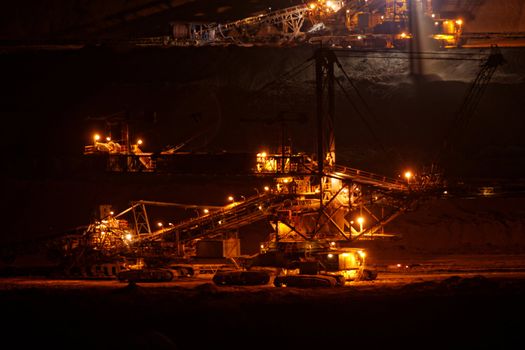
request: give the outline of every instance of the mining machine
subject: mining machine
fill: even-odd
[[[340,69],[344,77],[348,77],[337,57],[350,51],[320,48],[310,60],[315,67],[316,83],[317,153],[313,154],[295,152],[283,144],[279,152],[262,151],[256,155],[251,175],[267,179],[270,184],[253,196],[237,201],[231,198],[229,204],[222,206],[200,206],[188,204],[141,201],[132,202],[129,208],[117,214],[107,211],[82,231],[53,240],[53,251],[62,254],[62,270],[77,276],[114,276],[125,270],[141,270],[149,279],[170,280],[174,275],[183,276],[192,275],[199,269],[216,272],[223,268],[241,270],[272,267],[277,269],[279,276],[275,285],[300,285],[303,277],[308,280],[331,285],[342,281],[374,277],[374,273],[366,268],[366,252],[355,245],[356,241],[370,239],[395,239],[393,235],[384,233],[384,226],[405,212],[415,207],[422,199],[443,195],[444,185],[443,178],[436,173],[416,174],[407,171],[403,178],[392,178],[341,165],[336,162],[335,135],[335,86],[343,87],[335,76],[335,70]],[[501,55],[495,48],[491,56],[484,62],[457,117],[458,123],[466,125],[496,67],[503,62]],[[260,244],[260,252],[251,258],[241,258],[237,235],[240,228],[260,220],[267,220],[273,229],[267,240]],[[171,207],[199,210],[199,216],[164,226],[151,224],[147,208],[153,206]],[[222,242],[222,255],[231,261],[205,266],[194,263],[200,247],[210,241]],[[127,150],[105,150],[110,140],[101,144],[96,137],[88,151],[123,153],[128,158]],[[137,153],[148,165],[150,155]],[[230,242],[228,254],[225,242]],[[247,281],[241,278],[239,284]]]
[[[148,261],[181,261],[188,263],[187,257],[195,256],[200,242],[212,239],[227,239],[236,233],[239,228],[266,218],[274,230],[266,242],[261,243],[260,254],[246,262],[245,267],[269,266],[283,269],[286,273],[323,271],[327,274],[333,274],[342,279],[355,279],[374,275],[365,269],[364,260],[366,253],[354,246],[354,241],[366,239],[393,238],[383,232],[383,227],[412,206],[423,193],[430,191],[435,184],[421,181],[417,178],[395,179],[336,164],[334,128],[335,106],[335,66],[342,68],[333,49],[319,49],[311,60],[315,61],[317,108],[317,154],[294,153],[291,149],[283,147],[279,153],[260,152],[256,157],[253,175],[266,178],[273,183],[255,196],[217,208],[207,208],[203,215],[153,230],[146,211],[146,206],[155,205],[191,207],[182,205],[139,201],[121,213],[99,220],[85,232],[86,252],[121,257],[126,260],[141,259]],[[119,221],[123,216],[132,214],[133,226],[126,221]],[[83,252],[80,256],[87,257],[91,255]],[[130,232],[126,227],[135,227]]]
[[[226,23],[183,23],[177,22],[172,24],[173,38],[171,44],[180,46],[227,45],[234,44],[243,46],[248,45],[281,45],[305,42],[316,45],[332,46],[350,48],[407,48],[414,37],[426,39],[435,47],[456,47],[462,45],[461,37],[465,19],[457,17],[443,17],[433,11],[432,1],[411,2],[407,0],[349,0],[345,1],[331,0],[313,0],[303,4],[265,13]],[[421,28],[411,25],[411,18],[421,17]]]
[[[417,205],[421,200],[430,196],[442,196],[444,191],[443,174],[433,172],[425,174],[405,173],[403,178],[392,178],[337,164],[336,158],[334,128],[335,122],[335,88],[338,82],[333,71],[338,68],[348,77],[337,57],[348,52],[329,49],[318,49],[312,59],[315,65],[317,109],[317,154],[295,153],[283,143],[279,152],[273,153],[263,151],[257,154],[253,172],[255,176],[267,178],[273,183],[255,196],[217,208],[207,210],[205,214],[153,232],[146,230],[136,235],[129,247],[141,252],[137,256],[165,254],[175,259],[194,254],[199,241],[210,239],[224,239],[243,226],[264,219],[268,220],[273,230],[267,241],[261,243],[260,253],[245,265],[250,267],[269,266],[281,268],[285,274],[332,274],[344,279],[363,278],[374,274],[365,268],[365,251],[355,247],[355,241],[369,239],[394,239],[393,235],[384,233],[385,225]],[[473,114],[494,71],[503,61],[501,54],[495,46],[488,57],[481,62],[480,71],[471,86],[457,114],[454,130],[463,130]],[[421,53],[419,59],[445,59],[428,57]],[[135,227],[141,226],[135,221]]]
[[[245,267],[268,266],[290,270],[301,270],[317,261],[347,279],[354,279],[363,277],[365,252],[352,246],[356,240],[391,237],[382,232],[381,227],[404,211],[412,187],[405,181],[386,177],[343,166],[326,166],[322,175],[318,172],[319,164],[306,154],[286,154],[282,163],[282,154],[261,154],[257,158],[256,175],[272,179],[274,183],[254,196],[219,207],[199,207],[194,205],[141,201],[133,202],[131,207],[115,215],[111,214],[91,224],[74,244],[70,243],[66,256],[71,257],[69,270],[79,271],[88,266],[87,271],[92,272],[100,263],[101,258],[106,261],[114,259],[124,264],[135,265],[134,260],[146,261],[149,267],[157,267],[159,263],[174,262],[181,264],[190,264],[190,257],[198,255],[199,244],[210,240],[235,241],[236,233],[241,227],[265,219],[269,221],[274,230],[267,242],[262,242],[260,254],[246,262]],[[197,209],[202,215],[167,226],[158,227],[149,222],[147,211],[149,206],[166,206]],[[373,212],[376,207],[381,207],[383,216]],[[366,229],[363,228],[363,220],[367,221]],[[354,218],[359,210],[361,216]]]
[[[320,0],[307,4],[303,4],[261,14],[222,24],[218,23],[173,23],[174,44],[178,45],[198,45],[243,44],[253,43],[257,41],[269,42],[277,40],[282,41],[288,41],[304,39],[305,33],[301,30],[306,26],[311,33],[324,27],[323,20],[335,15],[344,5],[344,1],[334,0]]]

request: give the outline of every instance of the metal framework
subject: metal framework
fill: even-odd
[[[151,232],[151,227],[148,218],[147,214],[146,207],[143,203],[132,204],[131,210],[132,209],[135,226],[135,228],[137,235],[150,235],[152,231]]]
[[[153,231],[145,207],[150,205],[189,208],[201,208],[197,206],[173,203],[140,201],[132,203],[131,207],[113,218],[118,219],[130,211],[133,215],[135,231],[131,232],[121,228],[119,223],[113,224],[119,249],[127,256],[161,256],[182,257],[194,248],[194,244],[200,239],[226,237],[240,228],[251,223],[266,219],[274,229],[267,242],[263,244],[264,250],[281,249],[291,249],[296,253],[310,254],[315,251],[322,252],[329,248],[348,248],[357,240],[393,237],[384,233],[384,226],[418,203],[419,199],[440,189],[435,177],[422,177],[416,181],[395,179],[336,164],[335,150],[335,85],[344,88],[335,78],[336,66],[349,81],[350,79],[338,59],[338,55],[347,55],[349,51],[320,48],[314,54],[316,82],[315,90],[317,105],[317,154],[312,156],[283,149],[277,154],[258,153],[254,175],[273,179],[273,185],[261,194],[224,206],[210,208],[205,214]],[[465,127],[497,66],[502,63],[501,55],[495,50],[483,64],[455,121]],[[103,238],[101,229],[88,231],[88,241],[94,242]],[[433,59],[419,52],[418,59]],[[362,224],[366,216],[366,227]],[[132,237],[126,242],[128,233]]]
[[[310,8],[306,5],[298,5],[280,10],[242,19],[224,24],[193,25],[191,29],[190,39],[195,41],[199,45],[209,44],[215,42],[243,40],[239,37],[243,34],[253,35],[254,31],[260,28],[264,25],[281,25],[281,35],[289,39],[297,38],[301,33],[301,29],[305,19],[310,11]]]

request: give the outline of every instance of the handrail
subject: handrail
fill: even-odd
[[[406,182],[399,180],[376,174],[358,169],[346,167],[340,165],[336,165],[333,167],[334,171],[330,172],[329,175],[338,178],[342,179],[346,177],[350,177],[357,182],[362,182],[371,183],[377,186],[390,188],[394,188],[400,190],[408,190],[408,185]]]

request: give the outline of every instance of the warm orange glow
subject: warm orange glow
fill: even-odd
[[[114,212],[112,211],[110,211],[110,215],[114,215]]]
[[[432,36],[432,37],[437,40],[444,40],[448,42],[446,43],[452,44],[455,40],[455,36],[451,34],[436,34]]]
[[[140,138],[137,142],[138,145],[142,145],[143,143],[143,142]]]
[[[309,4],[310,9],[312,9],[312,10],[316,8],[316,4],[312,3]]]
[[[132,239],[132,234],[128,233],[129,234],[126,234],[125,238],[127,239],[125,240],[131,241]]]
[[[95,134],[94,136],[94,140],[97,141],[99,141],[101,137],[99,134]]]
[[[366,253],[363,251],[358,251],[358,254],[363,258],[367,257],[366,256]]]
[[[336,12],[341,8],[340,4],[338,2],[334,2],[334,1],[329,0],[327,1],[326,2],[326,7],[327,7],[333,11]]]
[[[270,187],[269,189],[269,186],[265,186],[264,189],[265,191],[269,191]]]
[[[365,222],[365,218],[363,216],[359,216],[356,220],[359,225],[359,231],[360,233],[363,232],[363,223]]]
[[[410,180],[413,176],[412,172],[410,171],[406,171],[404,175],[407,180]]]
[[[159,222],[157,223],[158,227],[163,227],[163,223],[161,222]]]
[[[228,201],[234,201],[234,197],[232,196],[228,196]]]
[[[210,213],[209,212],[209,210],[207,209],[205,209],[202,211],[206,214]]]
[[[403,33],[400,34],[401,38],[406,38],[407,36],[407,34],[403,32]]]
[[[457,21],[456,19],[456,24],[460,26],[463,25],[463,20],[462,19],[458,19]]]
[[[333,258],[333,254],[328,254],[327,257],[329,258]]]

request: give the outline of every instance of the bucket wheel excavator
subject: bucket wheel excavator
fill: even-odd
[[[356,240],[394,238],[384,232],[384,226],[406,211],[412,208],[423,198],[440,195],[443,190],[442,174],[432,173],[415,176],[409,173],[403,178],[391,178],[337,164],[336,159],[334,129],[335,119],[335,88],[338,83],[334,74],[335,67],[341,69],[344,76],[348,77],[337,57],[345,51],[319,49],[311,60],[315,61],[317,108],[317,154],[292,153],[291,149],[283,146],[280,152],[273,154],[265,152],[258,153],[254,175],[270,178],[273,184],[260,193],[241,202],[234,202],[226,206],[213,209],[198,217],[157,231],[138,235],[130,246],[144,254],[158,254],[163,245],[167,253],[182,257],[189,251],[194,251],[194,244],[204,238],[224,237],[243,226],[264,219],[268,220],[274,230],[267,241],[262,243],[260,254],[248,262],[249,266],[272,266],[307,275],[323,273],[340,276],[346,279],[366,278],[374,275],[365,268],[366,252],[354,246]],[[501,53],[494,47],[487,59],[482,62],[480,71],[470,87],[456,118],[456,122],[465,128],[495,70],[503,61]]]
[[[423,198],[442,195],[444,186],[443,177],[436,173],[417,175],[406,173],[404,178],[392,178],[337,164],[334,133],[335,117],[335,86],[343,88],[334,73],[336,66],[348,78],[338,59],[346,50],[317,49],[311,60],[315,64],[316,87],[317,154],[294,153],[283,146],[279,153],[258,153],[253,175],[270,179],[272,184],[254,196],[222,206],[210,207],[172,203],[140,201],[133,202],[131,207],[118,214],[110,212],[90,225],[80,234],[66,236],[54,241],[54,248],[63,252],[65,271],[82,271],[83,275],[103,271],[108,275],[118,275],[123,269],[138,268],[144,269],[144,261],[176,261],[178,275],[191,275],[192,268],[188,263],[200,241],[212,239],[225,241],[235,237],[237,230],[246,225],[266,219],[274,230],[260,246],[260,253],[249,259],[234,259],[236,279],[226,274],[218,283],[247,284],[251,277],[239,277],[239,268],[272,267],[282,271],[275,285],[300,285],[306,283],[325,285],[336,285],[348,280],[376,278],[374,272],[366,268],[366,252],[354,244],[359,240],[393,238],[382,230],[385,225],[416,205]],[[465,128],[496,68],[503,63],[503,58],[496,47],[482,64],[480,71],[471,86],[456,119],[461,127]],[[147,212],[148,206],[157,206],[199,209],[204,214],[177,223],[158,227],[150,224]],[[168,272],[145,270],[146,277],[169,281],[174,275],[173,269]],[[238,251],[230,257],[240,256]]]

